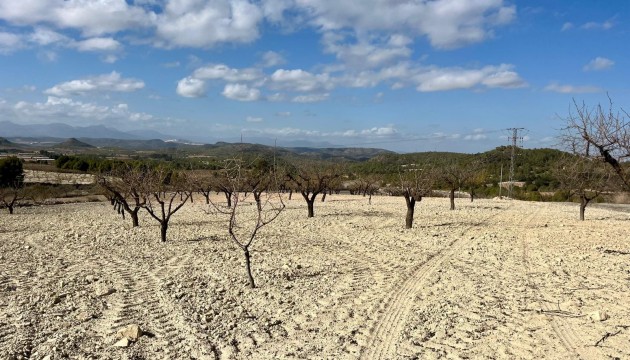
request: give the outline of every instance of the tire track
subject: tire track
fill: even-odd
[[[103,314],[104,321],[96,330],[106,337],[110,337],[118,330],[130,324],[137,323],[144,330],[156,339],[157,348],[161,353],[150,354],[150,358],[176,359],[183,358],[206,359],[214,359],[218,357],[214,346],[208,341],[208,337],[203,334],[198,333],[189,320],[184,317],[180,306],[161,289],[162,278],[170,269],[168,265],[178,264],[174,269],[180,268],[183,264],[178,258],[172,258],[157,269],[150,271],[135,266],[116,257],[104,262],[103,267],[107,269],[107,275],[118,281],[120,289],[110,299],[111,308]]]
[[[576,333],[571,325],[561,316],[554,316],[550,318],[552,330],[558,338],[562,346],[573,358],[586,360],[593,359],[600,359],[604,357],[595,347],[591,350],[584,348],[585,341]],[[535,290],[540,299],[541,307],[545,312],[552,312],[558,310],[551,307],[552,303],[539,287],[532,283],[532,277],[528,276],[529,287]],[[532,273],[529,258],[529,249],[526,236],[521,236],[521,243],[523,258],[523,262],[528,275]],[[540,215],[534,209],[524,222],[526,228],[534,228],[540,219]],[[546,267],[550,266],[547,262]]]
[[[399,338],[405,325],[405,321],[414,304],[415,294],[419,292],[433,273],[448,259],[458,252],[467,242],[464,237],[469,230],[476,226],[483,225],[500,213],[498,212],[488,216],[479,223],[467,226],[458,238],[450,242],[444,249],[433,255],[425,262],[417,266],[412,272],[410,276],[399,285],[385,304],[385,313],[381,315],[373,328],[372,333],[365,348],[361,355],[362,359],[391,359],[395,357],[394,352]]]

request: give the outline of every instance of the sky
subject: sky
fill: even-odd
[[[280,146],[302,140],[315,144],[384,148],[401,152],[429,151],[482,152],[510,143],[511,128],[519,128],[519,145],[528,148],[556,147],[561,130],[574,102],[592,107],[612,100],[615,107],[629,106],[630,68],[629,31],[630,1],[542,0],[523,1],[493,0],[39,0],[0,0],[0,120],[23,124],[64,123],[75,126],[103,125],[124,131],[146,129],[197,142],[275,142]]]

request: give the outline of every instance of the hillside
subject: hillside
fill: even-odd
[[[4,151],[13,152],[17,152],[24,151],[25,147],[24,145],[20,144],[14,143],[3,137],[0,137],[0,149]]]
[[[60,149],[78,150],[78,149],[82,150],[95,148],[95,146],[89,144],[81,141],[75,138],[71,138],[61,143],[54,146],[53,148]]]

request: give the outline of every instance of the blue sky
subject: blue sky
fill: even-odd
[[[380,147],[400,151],[447,151],[478,152],[509,144],[507,128],[524,127],[524,148],[554,147],[562,124],[561,117],[568,115],[573,99],[591,105],[608,102],[607,92],[618,107],[628,105],[630,70],[628,53],[630,1],[389,0],[29,0],[0,0],[0,119],[22,124],[62,122],[75,126],[104,125],[122,130],[149,129],[178,137],[202,142],[229,141],[274,141],[281,145],[300,140],[341,145]]]

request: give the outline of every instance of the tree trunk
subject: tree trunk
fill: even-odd
[[[308,209],[308,217],[310,218],[314,217],[314,203],[315,197],[314,197],[310,200],[308,199],[306,200]]]
[[[371,204],[371,202],[372,194],[369,194],[369,197],[368,202],[370,206]]]
[[[455,189],[451,189],[449,194],[450,204],[450,210],[455,210]]]
[[[141,208],[137,208],[129,213],[132,219],[132,226],[134,227],[138,227],[139,225],[139,220],[138,213],[140,209]]]
[[[247,247],[246,246],[244,250],[246,271],[250,287],[255,289],[255,284],[254,279],[252,275],[251,268],[251,257],[249,251]]]
[[[258,212],[262,212],[261,196],[261,192],[255,191],[253,191],[254,198],[256,203]]]
[[[588,204],[589,201],[590,200],[585,197],[581,197],[580,208],[580,220],[583,221],[585,220],[585,210]]]
[[[289,195],[288,200],[291,200],[293,192],[291,189],[289,192]]]
[[[406,196],[405,198],[407,206],[406,223],[406,227],[407,229],[411,229],[413,224],[414,214],[415,202],[417,201],[412,197],[408,197]]]
[[[471,203],[475,200],[474,199],[475,194],[473,189],[471,189],[470,194],[470,201]]]
[[[327,194],[324,190],[323,195],[321,201],[322,202],[324,202]]]
[[[167,237],[168,222],[164,221],[165,222],[161,222],[161,240],[162,242],[166,242],[167,241]]]
[[[232,205],[231,193],[230,193],[226,191],[224,192],[226,199],[228,208],[229,207],[233,206]]]
[[[209,201],[210,195],[210,193],[206,194],[204,194],[205,199],[206,201],[206,205],[209,205],[210,203],[210,199]]]
[[[8,212],[10,215],[13,214],[14,214],[14,207],[13,205],[9,205],[7,206]]]

